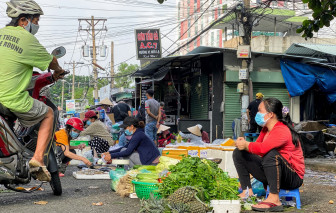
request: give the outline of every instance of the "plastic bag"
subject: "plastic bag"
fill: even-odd
[[[126,173],[126,171],[124,170],[111,170],[109,174],[111,179],[111,189],[114,191],[116,191],[117,186],[120,180],[120,178],[122,178]]]

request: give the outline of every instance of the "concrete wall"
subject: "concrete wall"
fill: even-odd
[[[314,38],[306,40],[302,37],[298,36],[289,36],[285,37],[275,36],[260,36],[252,38],[251,47],[252,51],[257,52],[269,52],[282,53],[286,51],[293,43],[303,43],[324,44],[336,44],[336,39],[334,38]],[[241,43],[242,43],[242,39],[240,37],[236,37],[232,39],[224,42],[223,46],[226,48],[237,48],[240,42]]]

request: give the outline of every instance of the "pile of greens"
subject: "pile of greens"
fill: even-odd
[[[231,178],[219,168],[217,164],[209,160],[203,159],[196,157],[187,157],[182,159],[179,163],[173,166],[170,166],[169,170],[171,174],[163,180],[159,187],[160,192],[163,197],[167,197],[178,189],[185,186],[192,186],[199,189],[198,197],[203,201],[208,203],[212,200],[231,200],[238,199],[238,182],[236,178]]]

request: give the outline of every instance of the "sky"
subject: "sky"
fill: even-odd
[[[145,28],[160,28],[161,32],[163,52],[169,47],[178,39],[177,30],[177,13],[176,0],[169,0],[164,2],[164,4],[160,4],[155,0],[54,0],[34,0],[40,5],[43,10],[45,15],[41,16],[39,24],[40,26],[38,33],[35,35],[42,45],[46,47],[49,52],[59,46],[64,46],[68,54],[59,60],[60,65],[64,68],[72,71],[72,65],[66,64],[73,61],[86,63],[84,65],[78,64],[76,68],[76,75],[92,75],[92,66],[87,64],[91,64],[91,58],[82,56],[82,46],[85,44],[92,46],[91,36],[85,31],[78,32],[79,27],[79,23],[78,19],[84,19],[93,17],[98,18],[107,19],[105,24],[107,31],[101,31],[96,37],[96,45],[107,45],[108,48],[106,57],[97,56],[97,63],[108,70],[106,71],[99,70],[99,76],[106,76],[106,72],[109,72],[110,56],[110,47],[111,41],[114,41],[114,55],[115,71],[121,62],[140,64],[136,58],[134,29]],[[4,27],[10,20],[6,14],[7,3],[10,0],[0,0],[0,27]],[[163,56],[177,48],[174,44]],[[88,25],[81,21],[82,28],[85,29]],[[102,28],[102,24],[98,24],[96,28]]]

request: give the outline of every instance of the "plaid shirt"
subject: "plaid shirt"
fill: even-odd
[[[158,137],[158,146],[161,147],[165,147],[165,141],[167,141],[166,145],[170,144],[172,139],[175,140],[176,138],[173,134],[169,133],[166,135],[166,138],[163,137],[163,134],[160,134]]]

